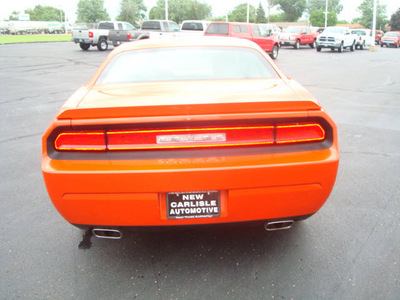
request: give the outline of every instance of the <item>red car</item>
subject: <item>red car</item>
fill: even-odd
[[[236,22],[211,22],[205,32],[204,36],[222,36],[240,38],[249,40],[254,42],[257,44],[274,59],[278,58],[279,46],[279,42],[276,36],[271,33],[267,32],[264,26],[256,24],[252,24]]]
[[[312,48],[316,48],[316,40],[318,33],[312,31],[310,27],[306,26],[288,26],[283,32],[278,35],[281,46],[292,46],[296,49],[299,49],[300,45],[308,45]]]
[[[243,39],[202,37],[198,39],[150,39],[125,44],[112,51],[89,82],[74,93],[61,108],[42,137],[42,170],[48,193],[55,207],[67,221],[81,228],[91,228],[96,236],[104,238],[121,238],[122,230],[129,227],[180,226],[259,222],[268,230],[285,229],[317,212],[327,199],[334,185],[339,161],[339,153],[336,125],[314,97],[295,81],[287,78],[257,44]]]
[[[390,46],[396,47],[394,48],[400,47],[400,32],[396,31],[388,31],[390,32],[386,32],[384,36],[382,37],[380,42],[381,46],[382,47],[386,45],[386,47],[392,47]]]

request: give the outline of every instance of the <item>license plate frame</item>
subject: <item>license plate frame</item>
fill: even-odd
[[[208,218],[221,217],[221,195],[220,191],[192,191],[190,192],[175,192],[167,193],[166,195],[167,219],[189,219]]]

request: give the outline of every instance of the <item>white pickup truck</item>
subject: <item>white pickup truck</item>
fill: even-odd
[[[332,50],[338,49],[339,52],[343,52],[343,50],[348,48],[352,51],[354,51],[357,39],[357,35],[351,33],[349,27],[327,27],[318,37],[316,43],[316,48],[319,53],[322,48],[329,48]]]
[[[124,22],[119,22],[103,21],[98,24],[97,29],[73,29],[72,34],[72,42],[79,43],[81,50],[88,50],[92,46],[97,46],[98,50],[103,51],[107,50],[109,44],[115,46],[130,40],[132,34],[136,30],[134,26],[128,23]]]

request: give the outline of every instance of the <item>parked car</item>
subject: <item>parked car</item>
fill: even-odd
[[[384,34],[385,33],[381,30],[376,30],[375,33],[375,44],[378,45],[380,44],[380,41],[382,37]]]
[[[264,27],[267,32],[271,32],[274,35],[279,35],[282,31],[277,25],[273,24],[266,24],[262,23],[264,24],[259,24],[259,25]]]
[[[203,35],[210,22],[209,21],[191,20],[186,20],[182,22],[180,31],[182,32],[180,33],[187,33],[191,35],[193,34],[202,35]]]
[[[204,35],[207,36],[219,36],[232,37],[250,40],[257,44],[274,59],[278,58],[279,48],[279,42],[277,37],[267,32],[264,27],[258,24],[252,24],[236,22],[213,22],[209,24]]]
[[[130,41],[145,39],[150,38],[166,38],[175,37],[180,32],[180,28],[178,24],[172,21],[160,20],[147,20],[142,23],[140,30],[133,32],[131,36]]]
[[[351,30],[351,33],[357,35],[356,43],[355,45],[355,49],[359,49],[361,50],[374,44],[374,39],[372,35],[372,31],[369,29],[355,29]]]
[[[107,50],[109,45],[117,46],[124,42],[130,41],[131,34],[135,31],[135,27],[129,23],[123,22],[119,22],[103,21],[98,24],[97,29],[76,28],[72,30],[72,41],[77,44],[79,44],[82,50],[88,50],[92,46],[97,46],[98,50],[103,51]]]
[[[281,46],[292,46],[296,49],[300,49],[300,45],[308,45],[312,48],[315,48],[316,44],[316,40],[317,34],[311,30],[311,28],[307,26],[289,26],[278,36]]]
[[[357,38],[357,35],[351,33],[349,27],[328,27],[317,37],[317,51],[320,52],[322,48],[330,48],[332,51],[338,48],[338,52],[343,52],[343,50],[348,48],[354,52]]]
[[[196,39],[147,39],[122,45],[111,52],[90,81],[73,94],[61,108],[44,133],[42,141],[42,172],[49,196],[59,213],[70,223],[84,229],[91,229],[96,236],[104,238],[120,238],[123,230],[130,227],[181,226],[259,222],[268,230],[287,229],[295,222],[309,217],[318,211],[326,201],[334,185],[339,161],[338,137],[336,125],[314,97],[295,81],[286,77],[265,52],[256,44],[244,39],[204,37]]]
[[[382,37],[380,42],[381,46],[382,47],[386,45],[386,47],[392,47],[390,46],[396,47],[400,47],[400,32],[396,31],[388,31],[390,32],[386,32],[384,36]]]

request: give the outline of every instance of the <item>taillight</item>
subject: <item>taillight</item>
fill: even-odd
[[[274,126],[244,126],[242,127],[224,127],[202,128],[178,129],[135,130],[129,131],[111,131],[107,132],[108,150],[126,150],[149,149],[166,149],[189,148],[194,148],[238,146],[259,145],[272,144],[274,140],[273,138]]]
[[[282,125],[276,125],[276,136],[275,141],[277,144],[310,142],[321,141],[325,139],[325,131],[322,126],[316,123],[312,123],[308,124],[304,124]]]
[[[106,147],[105,132],[101,131],[89,131],[87,132],[64,132],[59,134],[55,140],[54,145],[56,150],[61,151],[105,151]]]
[[[128,40],[131,39],[131,33],[129,31],[127,35]]]
[[[175,149],[202,148],[231,147],[303,143],[323,141],[326,137],[325,129],[318,123],[301,123],[299,124],[259,125],[209,127],[199,128],[175,128],[124,130],[92,131],[64,132],[58,134],[54,142],[55,149],[59,151],[110,151],[133,150],[152,150]]]
[[[88,35],[89,33],[89,38],[93,38],[94,36],[93,32],[92,31],[89,31]]]

